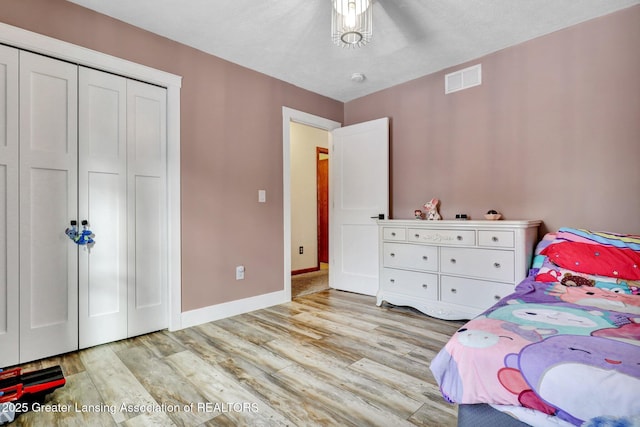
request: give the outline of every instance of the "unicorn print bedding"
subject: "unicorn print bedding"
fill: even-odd
[[[640,291],[640,236],[593,232],[563,227],[557,233],[547,235],[538,245],[533,267],[528,277],[517,286],[514,292],[459,329],[433,360],[430,367],[446,400],[460,404],[488,403],[499,409],[516,414],[536,414],[541,421],[521,420],[537,425],[593,425],[594,420],[609,419],[640,425]]]

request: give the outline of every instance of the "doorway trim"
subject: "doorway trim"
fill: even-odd
[[[284,258],[284,287],[285,297],[287,301],[291,301],[291,162],[291,155],[290,157],[291,143],[290,124],[293,122],[313,127],[331,132],[333,130],[342,126],[342,124],[338,122],[284,106],[282,107],[283,119],[283,202]],[[331,156],[331,149],[328,155]]]

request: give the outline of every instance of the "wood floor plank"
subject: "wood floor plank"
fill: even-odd
[[[365,330],[360,329],[331,321],[315,315],[307,313],[303,313],[295,316],[296,319],[301,320],[318,328],[324,328],[331,337],[324,339],[338,339],[335,337],[346,337],[353,342],[363,343],[370,346],[383,348],[388,351],[396,353],[400,355],[406,354],[415,348],[415,346],[398,339],[381,334],[369,327]]]
[[[222,349],[231,356],[247,360],[251,362],[256,366],[264,368],[267,372],[279,370],[287,366],[290,362],[273,353],[264,347],[243,340],[212,323],[208,323],[196,327],[209,337],[215,340],[215,345]]]
[[[244,314],[216,321],[216,325],[253,344],[260,345],[271,340],[276,339],[281,332],[279,331],[271,331],[261,325],[255,321],[255,317],[252,317],[248,314]]]
[[[427,399],[442,400],[438,387],[427,381],[427,369],[424,373],[424,378],[420,378],[412,376],[388,366],[364,358],[349,366],[350,368],[364,376],[372,379],[391,388],[397,389],[407,396],[417,401],[423,402]]]
[[[155,356],[162,357],[170,355],[179,352],[184,351],[185,347],[181,344],[170,334],[166,330],[140,336],[139,339],[146,347],[150,349]]]
[[[258,377],[248,378],[243,381],[243,385],[260,397],[260,399],[285,416],[290,420],[293,425],[300,426],[329,426],[333,425],[346,426],[351,425],[351,423],[335,412],[327,408],[303,390],[293,387],[272,375],[264,374]]]
[[[109,411],[114,411],[118,408],[105,406],[98,391],[92,381],[87,372],[82,372],[66,376],[67,384],[54,393],[47,396],[42,410],[28,412],[19,416],[15,423],[24,426],[56,426],[83,427],[87,426],[106,427],[116,426],[116,422]],[[50,410],[60,410],[57,412],[47,412]]]
[[[250,313],[250,318],[256,319],[252,323],[259,327],[276,332],[304,336],[313,339],[319,339],[326,336],[326,332],[321,330],[317,330],[310,325],[296,319],[296,315],[305,313],[305,311],[300,311],[290,317],[268,309]]]
[[[305,343],[299,343],[292,340],[281,339],[267,344],[284,357],[288,358],[308,371],[313,371],[324,383],[331,383],[334,378],[339,378],[338,387],[358,395],[369,402],[373,402],[378,406],[401,417],[406,418],[419,409],[423,403],[398,390],[396,383],[392,388],[376,379],[369,378],[349,368],[353,364],[345,365],[342,360],[329,357],[324,353],[318,351],[318,347]]]
[[[167,357],[166,359],[172,366],[192,383],[208,400],[209,406],[195,409],[214,415],[223,413],[239,425],[288,425],[289,421],[281,414],[273,409],[269,404],[264,402],[256,395],[244,388],[234,379],[216,367],[211,365],[189,352],[185,351]]]
[[[347,419],[355,425],[380,426],[411,426],[407,420],[396,415],[385,411],[370,403],[363,397],[345,390],[332,383],[323,382],[316,372],[311,372],[297,365],[292,365],[274,374],[278,378],[287,383],[293,388],[303,389],[306,395],[321,403],[326,407]]]
[[[103,400],[106,405],[120,408],[124,405],[137,405],[144,407],[158,405],[155,400],[111,349],[109,346],[99,346],[81,351],[81,359]],[[141,411],[116,410],[112,417],[119,424],[127,419],[140,415]]]
[[[158,403],[167,408],[167,415],[176,425],[198,425],[212,418],[204,412],[192,411],[190,405],[197,405],[206,402],[206,398],[181,375],[177,372],[161,358],[155,357],[152,351],[145,346],[140,346],[119,352],[118,356],[127,367],[154,399]]]
[[[410,417],[409,420],[413,425],[427,427],[457,427],[456,407],[452,405],[448,408],[444,409],[441,407],[436,408],[426,403],[422,408]]]
[[[351,313],[324,311],[320,311],[312,314],[318,317],[332,322],[363,331],[370,331],[377,328],[379,325],[377,322],[357,316],[355,316]]]
[[[234,357],[214,346],[216,341],[194,327],[187,330],[177,331],[175,334],[185,346],[189,348],[189,351],[211,364],[217,366],[231,376],[235,378],[239,381],[249,378],[262,375],[265,371],[259,366],[257,366],[241,357]]]

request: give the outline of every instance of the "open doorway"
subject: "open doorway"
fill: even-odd
[[[328,190],[329,134],[326,130],[298,123],[290,123],[291,145],[291,286],[292,298],[328,289],[328,263],[329,259],[328,236],[329,217],[328,212]]]
[[[291,272],[305,267],[297,263],[301,245],[295,242],[292,233],[294,219],[292,214],[294,201],[292,195],[295,184],[293,169],[297,165],[292,160],[292,146],[296,137],[293,125],[303,125],[308,128],[324,131],[328,140],[331,136],[331,131],[340,127],[340,123],[324,118],[286,107],[283,107],[283,198],[284,220],[284,291],[291,299],[292,291],[292,278],[300,275],[292,276]],[[317,247],[317,228],[316,211],[314,211],[312,221],[306,220],[314,229],[314,241],[311,245]],[[317,202],[316,186],[312,185],[309,190],[313,198],[314,210]],[[312,151],[313,170],[315,169],[316,155],[316,145],[311,145]],[[314,254],[313,265],[317,265],[318,254]],[[303,254],[308,254],[303,243]],[[327,265],[331,265],[331,259]]]

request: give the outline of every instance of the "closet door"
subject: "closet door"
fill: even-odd
[[[127,236],[126,193],[127,189],[126,134],[126,78],[86,68],[79,67],[79,137],[78,154],[79,220],[88,220],[90,228],[95,234],[95,243],[91,248],[81,247],[79,255],[79,347],[83,348],[127,338]]]
[[[0,45],[0,368],[19,363],[19,321],[18,317],[19,309],[18,258],[18,50]]]
[[[20,358],[22,362],[71,351],[78,348],[77,287],[77,247],[64,233],[70,221],[77,219],[77,66],[64,62],[26,52],[20,52],[20,167],[20,262]]]
[[[128,178],[127,182],[128,230],[128,286],[129,298],[128,335],[133,336],[166,328],[168,324],[167,247],[166,150],[166,89],[130,80],[127,83],[127,146]]]

